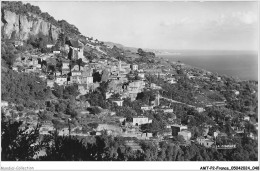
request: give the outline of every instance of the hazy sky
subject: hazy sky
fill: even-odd
[[[110,41],[132,47],[163,49],[194,49],[247,50],[258,50],[258,23],[259,19],[258,12],[258,2],[84,2],[80,2],[30,2],[31,4],[39,6],[43,12],[47,12],[58,20],[64,19],[70,23],[75,25],[83,35],[91,37],[103,41]]]

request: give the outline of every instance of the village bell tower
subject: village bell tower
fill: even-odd
[[[155,101],[155,106],[159,106],[160,104],[160,95],[158,91]]]

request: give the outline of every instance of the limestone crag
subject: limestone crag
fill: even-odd
[[[36,35],[40,33],[41,32],[45,35],[50,37],[51,39],[56,40],[57,40],[58,36],[61,31],[61,29],[55,26],[39,17],[35,15],[30,14],[29,16],[21,15],[12,12],[7,10],[3,10],[2,13],[1,23],[2,33],[5,38],[11,38],[11,34],[15,34],[15,37],[21,40],[27,40],[30,34],[31,35]]]

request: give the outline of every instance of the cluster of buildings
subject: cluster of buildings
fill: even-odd
[[[98,60],[92,60],[91,62],[83,56],[84,49],[84,45],[80,41],[68,40],[63,47],[54,50],[52,44],[47,44],[47,48],[51,48],[53,49],[53,53],[46,54],[42,55],[23,55],[27,57],[22,57],[18,59],[12,69],[16,71],[31,73],[29,72],[37,73],[41,78],[45,79],[48,87],[54,87],[54,83],[55,83],[61,86],[66,86],[74,84],[78,84],[78,89],[81,94],[85,94],[99,86],[99,82],[113,82],[110,84],[115,86],[111,86],[107,93],[107,99],[113,94],[117,93],[121,94],[122,98],[129,97],[134,101],[138,93],[142,92],[145,86],[144,77],[145,79],[145,73],[138,69],[138,65],[134,64],[131,65],[125,62],[116,60],[115,58],[108,60],[103,58]],[[94,74],[102,76],[100,81],[94,81]],[[50,69],[50,66],[54,66],[55,69]],[[82,61],[80,62],[73,62],[71,61]],[[58,63],[62,65],[57,66]],[[19,65],[21,69],[19,71]],[[138,80],[135,79],[138,77]]]
[[[47,86],[52,87],[54,86],[54,83],[56,83],[61,86],[65,86],[74,84],[78,84],[78,88],[80,93],[83,94],[85,94],[90,91],[89,90],[93,89],[98,86],[94,83],[93,82],[93,78],[92,73],[93,75],[93,69],[88,65],[83,66],[77,65],[72,66],[69,61],[65,60],[62,61],[61,73],[60,71],[56,71],[54,72],[55,78],[51,80],[49,79],[47,79]]]
[[[41,73],[42,67],[40,60],[37,55],[25,55],[23,56],[19,58],[18,57],[12,68],[14,71],[21,72],[29,73],[32,72]]]
[[[130,98],[133,102],[139,93],[141,93],[147,86],[147,82],[145,79],[145,74],[151,74],[156,75],[161,78],[166,82],[170,84],[176,84],[179,78],[184,76],[189,79],[193,79],[197,78],[201,80],[208,81],[210,80],[209,73],[205,72],[199,74],[195,71],[190,71],[184,70],[184,74],[177,74],[177,72],[182,67],[177,65],[176,70],[163,70],[159,68],[147,69],[139,69],[138,64],[131,64],[112,58],[110,60],[104,59],[90,61],[83,56],[84,46],[80,41],[69,40],[65,44],[65,46],[58,49],[53,50],[54,53],[42,55],[32,55],[18,59],[13,67],[13,70],[18,71],[20,66],[22,72],[30,73],[31,72],[38,73],[40,77],[46,80],[48,86],[53,88],[55,83],[61,86],[66,86],[76,84],[81,95],[86,94],[100,86],[98,82],[109,82],[106,94],[106,99],[110,99],[119,106],[123,106],[123,98]],[[104,124],[99,124],[98,127],[86,134],[82,134],[82,127],[72,128],[74,129],[64,128],[59,131],[59,135],[67,135],[71,132],[71,135],[87,136],[92,135],[101,135],[102,131],[106,131],[109,135],[128,137],[135,137],[139,139],[151,140],[154,136],[151,132],[142,132],[139,127],[143,125],[152,123],[152,120],[144,116],[133,116],[130,121],[125,118],[118,118],[120,125]],[[163,133],[162,138],[169,137],[169,138],[181,136],[186,143],[191,141],[192,133],[188,129],[187,125],[181,125],[174,114],[173,117],[168,119],[168,123],[172,123],[166,126],[167,130]],[[164,108],[154,109],[154,107],[160,105],[160,96],[159,92],[154,100],[149,105],[141,106],[141,111],[150,111],[161,110],[165,113],[173,113],[173,109],[169,108]],[[205,133],[203,136],[197,137],[195,141],[199,144],[208,148],[213,146],[215,144],[214,139],[219,133],[214,134],[214,138]],[[51,131],[55,131],[52,123],[44,123],[40,131],[43,134],[47,134]],[[54,70],[49,70],[48,64],[53,62],[56,67],[57,65],[57,60],[56,56],[61,56],[60,62],[62,64]],[[158,90],[163,88],[153,83],[149,83],[149,89]],[[1,101],[1,107],[5,110],[8,106],[7,102]],[[197,107],[196,110],[200,113],[205,111],[205,109],[201,107]],[[118,94],[121,96],[116,99],[111,99],[112,94]],[[136,144],[131,141],[126,143],[130,146],[137,146],[136,148],[139,149]],[[225,102],[217,102],[213,105],[224,106]],[[100,75],[100,81],[94,81],[95,75]],[[237,128],[233,128],[239,133],[244,131]],[[239,91],[234,90],[234,95],[239,95]],[[89,40],[94,44],[99,42],[96,40]],[[249,116],[245,116],[244,120],[250,120]],[[93,48],[96,46],[89,44],[86,45]],[[54,45],[47,45],[47,48],[52,48]],[[221,81],[221,77],[217,77],[217,81]],[[96,49],[100,51],[105,55],[107,55],[98,48]],[[67,52],[64,55],[61,51]],[[82,62],[71,62],[74,61],[80,61]],[[51,74],[53,77],[49,77]]]

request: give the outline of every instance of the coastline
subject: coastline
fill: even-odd
[[[197,51],[192,54],[192,51],[183,52],[177,51],[174,53],[165,53],[157,54],[158,57],[167,60],[171,62],[175,62],[179,61],[184,64],[191,67],[209,71],[214,73],[218,73],[220,75],[226,75],[234,78],[238,78],[240,80],[251,80],[258,81],[258,56],[256,52],[250,51],[224,51],[226,52],[220,51]]]

